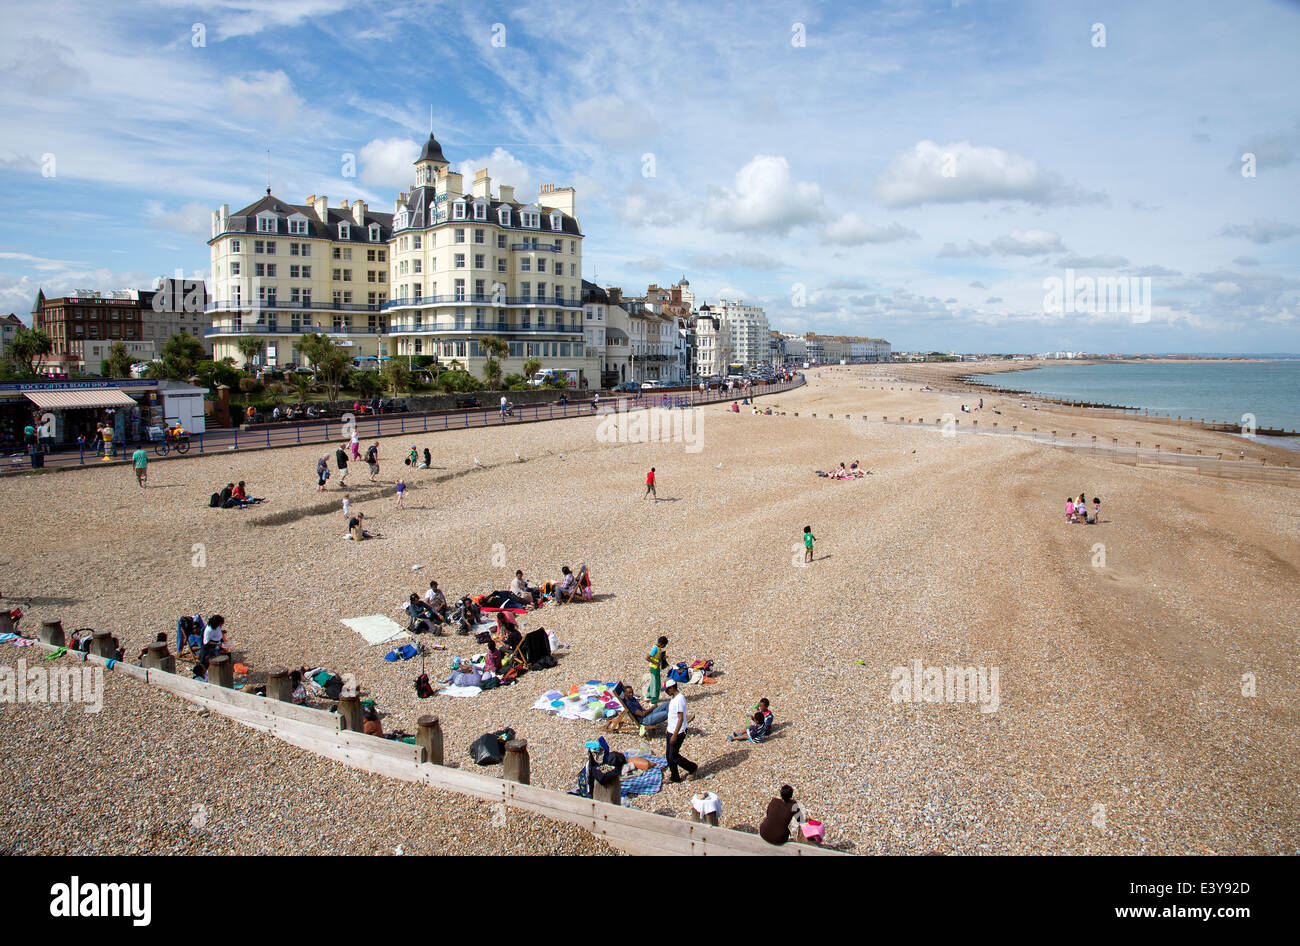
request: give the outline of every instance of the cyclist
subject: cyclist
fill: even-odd
[[[185,429],[177,420],[170,424],[166,430],[165,436],[171,440],[178,440],[188,435]]]

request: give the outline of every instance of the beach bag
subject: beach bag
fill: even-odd
[[[422,673],[414,682],[415,690],[418,698],[427,698],[432,696],[434,692],[429,680],[427,673]]]
[[[209,507],[212,508],[219,508],[221,504],[220,494],[215,492],[210,496]]]
[[[515,737],[514,729],[507,728],[500,731],[483,734],[470,745],[469,754],[475,763],[482,766],[493,765],[501,763],[504,757],[504,744]]]
[[[825,831],[824,825],[819,821],[809,819],[806,823],[800,826],[802,834],[805,839],[811,840],[819,843],[824,839]]]
[[[494,677],[484,677],[479,684],[480,690],[487,690],[494,689],[500,686],[500,682],[498,678]]]
[[[685,663],[679,663],[668,671],[668,679],[681,683],[690,681],[691,674]]]

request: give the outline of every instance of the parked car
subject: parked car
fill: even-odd
[[[660,383],[654,380],[647,380],[642,382],[640,386],[642,390],[656,389],[662,387]]]
[[[635,394],[638,389],[638,385],[634,382],[622,382],[611,389],[612,392],[617,393],[630,393]]]

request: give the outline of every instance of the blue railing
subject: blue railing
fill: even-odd
[[[297,335],[306,334],[344,335],[356,334],[363,335],[374,335],[383,334],[385,330],[377,327],[361,326],[349,326],[335,327],[331,325],[323,325],[317,327],[308,323],[297,327],[291,325],[248,324],[246,325],[225,327],[213,326],[204,330],[204,336],[233,335],[289,334]]]
[[[204,311],[226,310],[231,311],[262,311],[283,310],[312,311],[345,311],[378,312],[384,307],[380,304],[362,304],[350,303],[283,301],[278,300],[274,302],[262,303],[228,300],[211,302],[206,305]]]
[[[489,333],[522,334],[582,334],[583,326],[558,325],[548,326],[513,325],[506,323],[484,323],[480,325],[472,325],[466,322],[460,323],[427,321],[420,323],[392,323],[387,330],[387,334],[460,332],[484,334]]]
[[[508,297],[499,297],[494,294],[467,293],[460,294],[396,298],[383,304],[383,310],[421,306],[453,304],[458,305],[479,305],[495,307],[512,306],[543,308],[582,308],[581,300],[574,299],[551,299],[534,296]]]
[[[512,251],[540,251],[553,252],[557,253],[562,252],[562,245],[559,241],[553,244],[514,243],[509,246]]]

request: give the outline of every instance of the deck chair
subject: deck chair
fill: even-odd
[[[503,683],[515,680],[521,674],[529,669],[529,665],[524,655],[526,637],[512,650],[505,656],[502,662],[502,672],[498,675]]]
[[[634,694],[628,689],[620,685],[615,688],[614,694],[624,707],[616,716],[605,721],[605,731],[612,733],[618,733],[639,734],[643,724],[648,729],[664,724],[666,719],[645,725],[635,714],[639,713],[645,716],[645,708]]]
[[[592,600],[592,588],[589,570],[585,564],[581,564],[576,577],[577,585],[583,599],[588,601]]]

